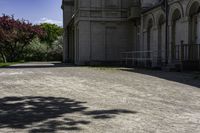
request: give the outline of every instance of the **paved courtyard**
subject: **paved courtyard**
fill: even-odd
[[[8,68],[0,68],[0,133],[200,133],[200,81],[195,75],[187,73],[182,74],[178,73],[144,70],[125,69],[121,68],[85,67],[79,67],[48,64],[32,64],[18,65]]]

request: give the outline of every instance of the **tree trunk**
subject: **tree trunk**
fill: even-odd
[[[0,55],[2,58],[4,63],[7,63],[7,59],[3,51],[3,49],[1,45],[0,46]]]
[[[3,52],[0,52],[2,58],[4,63],[7,63],[7,61],[6,57]]]

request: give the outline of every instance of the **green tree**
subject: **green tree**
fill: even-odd
[[[1,17],[0,18],[0,55],[5,63],[8,59],[8,61],[15,61],[22,57],[23,56],[24,48],[29,45],[30,42],[36,37],[42,37],[44,32],[43,31],[39,26],[32,25],[32,24],[27,21],[23,20],[15,19],[14,16],[10,16],[4,15]]]
[[[57,40],[58,38],[58,37],[62,36],[63,32],[63,28],[60,27],[54,24],[46,23],[44,23],[40,25],[42,29],[46,32],[46,34],[42,39],[41,37],[42,41],[43,41],[47,42],[50,46],[54,43],[53,42]]]
[[[46,35],[42,38],[40,39],[44,42],[48,44],[47,45],[46,58],[49,59],[49,52],[52,50],[54,42],[58,40],[59,37],[63,35],[63,28],[60,27],[54,24],[46,23],[42,23],[44,24],[40,24],[40,27],[45,31]]]

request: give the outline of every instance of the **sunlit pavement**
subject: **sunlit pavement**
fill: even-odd
[[[0,133],[38,133],[42,132],[49,133],[72,133],[76,132],[85,133],[200,133],[200,80],[190,74],[166,72],[146,70],[140,70],[120,68],[90,67],[81,67],[69,65],[59,64],[59,62],[50,62],[41,63],[36,62],[32,63],[22,64],[0,69]]]

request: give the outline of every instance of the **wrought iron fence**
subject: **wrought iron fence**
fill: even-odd
[[[172,55],[171,56],[170,59],[171,59],[170,63],[172,64],[170,65],[177,65],[183,68],[190,69],[200,69],[200,44],[184,44],[182,41],[181,44],[173,46],[171,50],[168,54]],[[121,64],[128,66],[134,66],[153,67],[161,67],[165,65],[166,65],[166,60],[164,55],[165,51],[131,51],[127,52],[123,52],[119,54],[121,54]]]
[[[182,41],[180,45],[175,45],[172,52],[172,61],[177,61],[179,62],[182,69],[193,70],[200,70],[200,44],[184,44]]]
[[[121,52],[121,64],[123,64],[127,66],[137,66],[152,67],[152,65],[153,63],[157,65],[157,66],[161,66],[163,63],[164,62],[164,58],[162,58],[162,51],[130,51],[128,52]]]
[[[181,43],[180,45],[175,45],[174,48],[174,58],[175,60],[184,61],[200,61],[200,44],[185,44]]]

